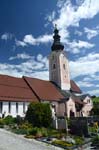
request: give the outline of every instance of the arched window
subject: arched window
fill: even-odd
[[[63,65],[64,71],[66,68],[65,64],[64,63]]]
[[[53,69],[57,68],[56,67],[55,63],[54,65],[53,63]]]
[[[74,117],[75,115],[73,111],[71,109],[70,111],[70,117]]]

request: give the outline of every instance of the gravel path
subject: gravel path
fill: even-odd
[[[25,139],[25,138],[19,135],[17,135],[8,131],[4,130],[5,129],[0,129],[0,150],[63,150],[60,148],[56,147],[40,142],[36,141],[36,140],[32,139],[28,140],[30,139]]]

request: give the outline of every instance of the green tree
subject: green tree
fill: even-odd
[[[34,102],[32,103],[30,103],[30,104],[27,111],[26,116],[26,120],[34,126],[39,127],[47,127],[51,126],[52,120],[52,115],[50,107],[51,106],[47,103],[43,103],[35,102],[37,103]]]
[[[93,110],[92,110],[94,115],[99,115],[99,97],[95,97],[91,100],[93,100]]]

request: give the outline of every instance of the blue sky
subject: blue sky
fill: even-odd
[[[45,0],[39,1],[41,0],[28,0],[30,1],[24,0],[0,0],[0,74],[5,74],[13,76],[20,77],[24,75],[27,76],[35,77],[48,80],[49,76],[48,71],[48,57],[51,51],[52,37],[55,23],[57,24],[61,37],[61,42],[63,42],[69,60],[70,70],[71,79],[75,80],[78,85],[80,86],[83,91],[88,93],[92,95],[99,95],[99,43],[99,0],[51,0],[49,1]]]

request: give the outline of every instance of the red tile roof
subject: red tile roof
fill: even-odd
[[[53,100],[57,101],[63,98],[65,97],[56,89],[56,88],[51,82],[38,79],[26,77],[24,77],[25,81],[28,83],[31,88],[41,100],[51,100],[55,101]]]
[[[7,101],[38,101],[37,97],[36,97],[32,91],[30,89],[26,83],[23,78],[18,78],[12,77],[5,75],[0,75],[0,100]]]
[[[58,101],[65,98],[65,97],[56,87],[52,82],[48,81],[41,80],[39,79],[26,77],[20,78],[13,77],[5,75],[0,75],[0,100],[5,101],[37,101],[41,100],[52,101]],[[80,93],[81,91],[74,81],[71,81],[71,90],[76,92]]]
[[[70,80],[71,87],[71,91],[78,93],[82,93],[82,92],[76,83],[72,80]]]

